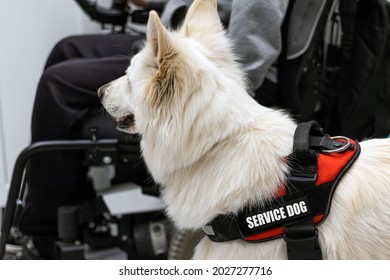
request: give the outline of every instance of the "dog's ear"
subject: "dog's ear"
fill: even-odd
[[[147,26],[147,41],[151,46],[153,51],[156,58],[156,62],[160,65],[161,58],[171,50],[172,44],[170,39],[170,35],[166,28],[163,25],[158,15],[155,11],[151,11],[149,15]]]
[[[223,30],[223,26],[220,20],[219,15],[217,9],[217,0],[195,0],[190,7],[188,11],[181,29],[182,34],[188,37],[192,37],[200,39],[204,36],[222,31]]]
[[[163,25],[157,13],[151,10],[147,25],[147,40],[153,51],[158,70],[155,74],[153,81],[150,84],[150,89],[146,92],[150,93],[146,97],[155,109],[170,107],[168,105],[173,99],[173,93],[179,91],[175,73],[175,66],[177,61],[176,56],[177,52],[170,34],[168,30]]]

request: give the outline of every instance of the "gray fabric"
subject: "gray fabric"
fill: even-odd
[[[235,44],[234,49],[242,64],[243,69],[247,75],[250,83],[250,92],[252,96],[255,89],[259,88],[266,75],[271,81],[276,82],[276,68],[271,66],[276,61],[281,49],[281,27],[288,5],[288,0],[222,0],[218,0],[218,8],[222,22],[229,22],[228,33],[229,36]],[[162,20],[165,25],[170,27],[170,19],[176,10],[184,6],[189,7],[193,0],[169,0],[162,15]]]
[[[236,54],[241,57],[243,65],[243,70],[247,73],[252,90],[259,88],[270,69],[268,76],[271,81],[276,82],[275,68],[270,68],[273,63],[277,60],[281,49],[281,27],[288,4],[288,0],[244,0],[246,1],[232,0],[232,9],[229,26],[228,33],[230,37],[236,44]]]

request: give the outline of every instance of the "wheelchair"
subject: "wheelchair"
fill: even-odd
[[[101,114],[84,121],[82,138],[78,140],[37,142],[29,146],[19,154],[14,167],[1,229],[0,244],[0,259],[4,258],[7,241],[17,223],[27,186],[28,161],[34,154],[55,151],[82,151],[84,155],[84,162],[89,168],[89,173],[97,194],[96,199],[77,206],[65,206],[58,209],[58,235],[59,239],[56,243],[56,251],[58,259],[93,259],[100,258],[93,254],[102,249],[109,249],[120,251],[122,259],[187,259],[191,258],[194,247],[203,236],[203,232],[190,230],[178,231],[164,214],[164,206],[158,197],[160,188],[152,180],[144,180],[144,185],[136,184],[132,178],[126,178],[126,171],[131,169],[133,174],[141,174],[147,179],[146,166],[138,164],[141,160],[138,138],[126,138],[115,130],[115,126],[108,117]],[[324,76],[332,70],[325,57],[324,48],[334,42],[324,42],[326,26],[331,17],[332,24],[337,26],[336,12],[337,0],[291,0],[289,5],[282,32],[283,48],[280,58],[279,80],[288,81],[278,86],[279,95],[295,104],[284,106],[302,117],[302,111],[298,100],[291,100],[291,89],[297,92],[294,96],[313,95],[311,106],[318,100],[318,92],[323,84]],[[112,32],[126,32],[126,25],[129,19],[129,11],[124,9],[124,1],[113,1],[112,8],[103,8],[89,0],[75,0],[93,20],[100,22],[105,27],[110,25]],[[329,118],[326,110],[318,111],[313,110],[310,115],[304,115],[301,120],[318,114],[316,119],[327,128],[324,124]],[[147,21],[148,11],[143,10],[132,13],[131,20],[142,24]],[[119,183],[115,185],[115,179],[122,176],[126,179],[118,179]]]

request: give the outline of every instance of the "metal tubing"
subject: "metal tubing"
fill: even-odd
[[[6,245],[10,229],[11,229],[14,218],[17,200],[20,194],[21,183],[25,167],[30,157],[38,153],[54,151],[81,150],[87,150],[93,148],[117,148],[118,139],[103,139],[98,141],[88,140],[70,140],[48,141],[37,142],[27,147],[20,153],[15,163],[11,180],[3,221],[0,238],[0,259],[4,259]]]

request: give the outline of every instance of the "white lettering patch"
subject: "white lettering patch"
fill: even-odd
[[[247,226],[249,229],[253,229],[267,225],[277,222],[305,215],[309,213],[309,209],[306,200],[302,199],[279,207],[253,215],[247,216],[246,219]]]

